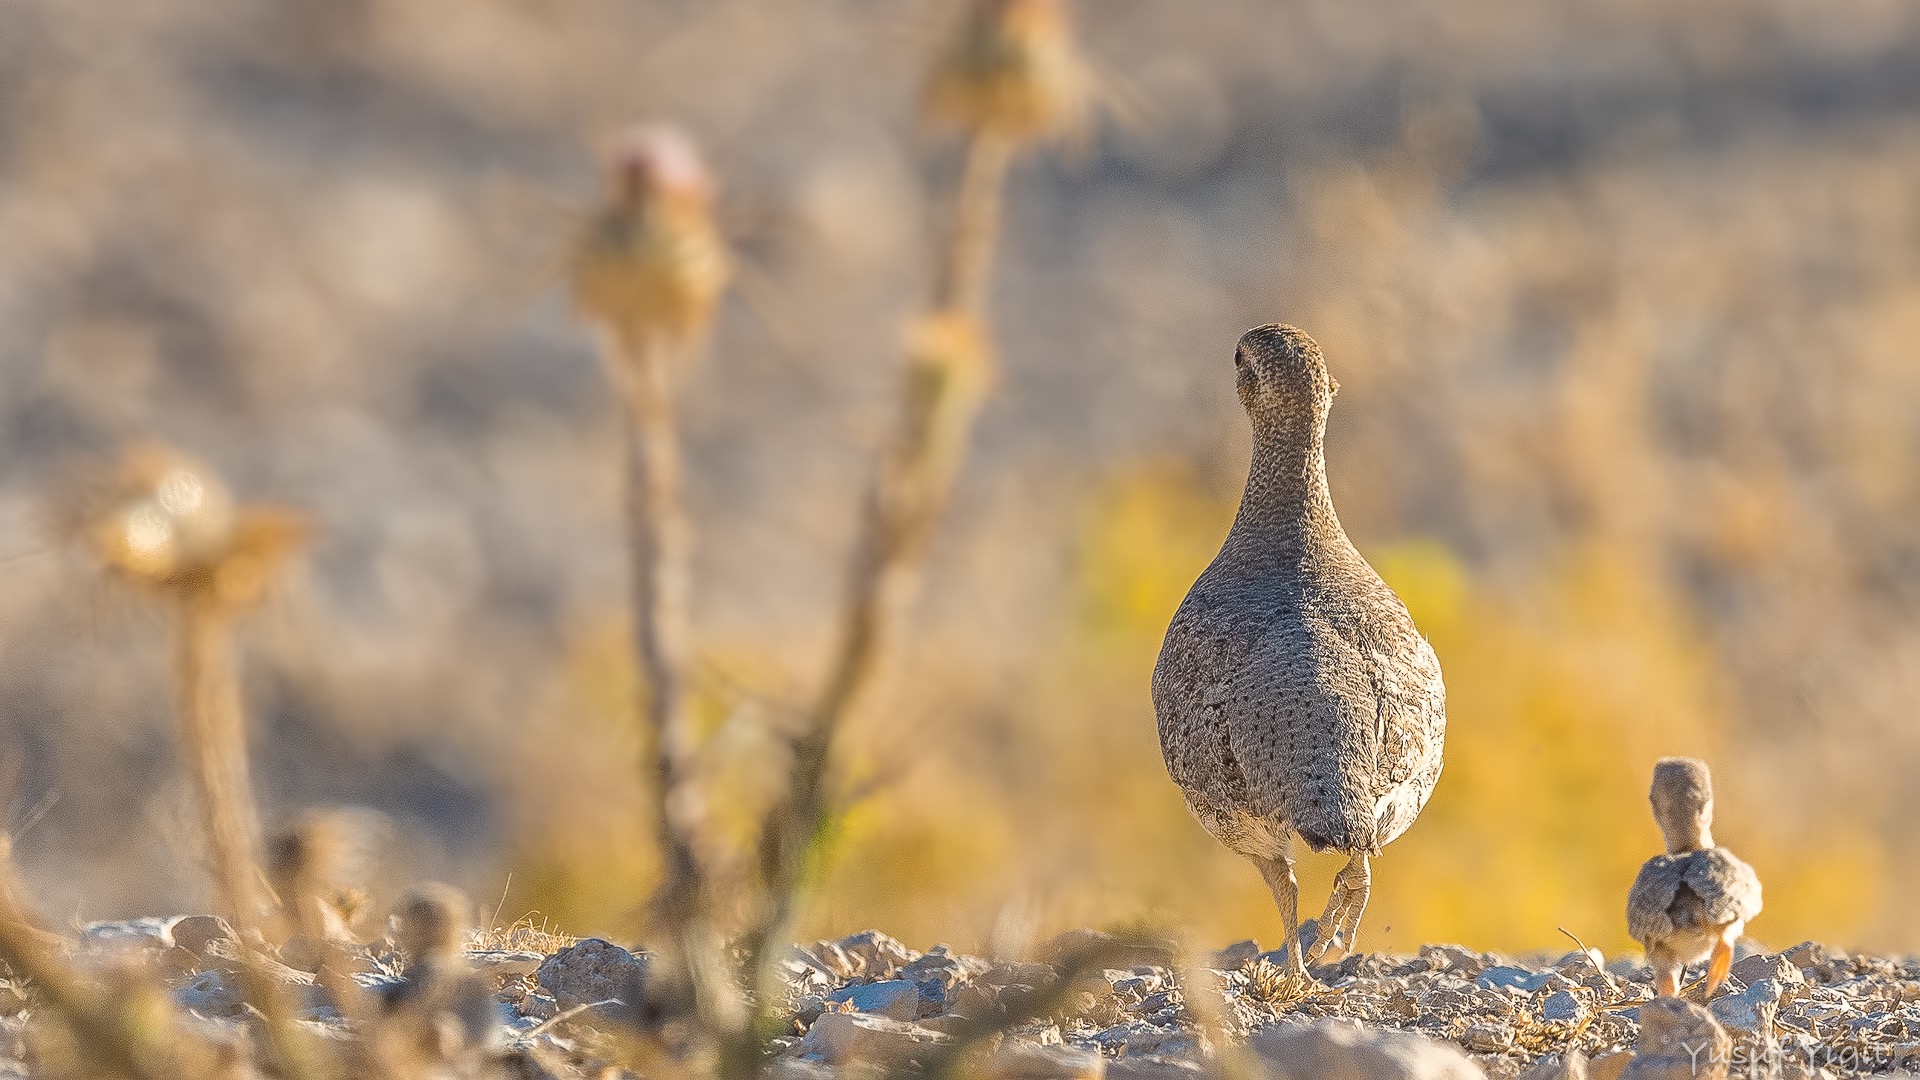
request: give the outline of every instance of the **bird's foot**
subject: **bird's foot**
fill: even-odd
[[[1343,958],[1348,951],[1348,945],[1337,931],[1307,953],[1306,961],[1309,967],[1317,967],[1330,962],[1329,955],[1335,960]]]

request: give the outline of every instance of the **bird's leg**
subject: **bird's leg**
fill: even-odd
[[[1320,921],[1323,938],[1314,952],[1312,963],[1321,963],[1329,952],[1337,948],[1343,953],[1351,951],[1362,915],[1370,895],[1370,857],[1363,851],[1353,855],[1345,867],[1337,874],[1327,908]]]
[[[1272,858],[1257,857],[1253,859],[1268,886],[1279,909],[1285,934],[1289,964],[1295,973],[1305,976],[1305,967],[1299,938],[1298,915],[1298,887],[1290,857],[1284,850]]]
[[[1723,936],[1716,940],[1711,954],[1702,997],[1703,1002],[1711,1000],[1715,991],[1727,978],[1732,962],[1732,944]]]
[[[1655,995],[1661,997],[1677,997],[1680,989],[1683,966],[1676,955],[1664,946],[1657,944],[1648,949],[1647,958],[1653,970]]]

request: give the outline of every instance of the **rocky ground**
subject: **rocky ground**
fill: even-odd
[[[1920,1067],[1920,961],[1840,953],[1809,942],[1780,953],[1751,952],[1737,960],[1730,982],[1705,1009],[1652,999],[1646,967],[1631,959],[1606,960],[1593,950],[1522,960],[1437,944],[1410,956],[1358,954],[1298,981],[1251,941],[1209,955],[1185,973],[1157,946],[1135,946],[1127,963],[1080,982],[1050,1018],[1016,1027],[996,1041],[989,1074],[1007,1080],[1083,1077],[1166,1078],[1200,1076],[1223,1047],[1248,1047],[1261,1070],[1272,1076],[1489,1077],[1764,1075],[1809,1076],[1898,1072]],[[862,1075],[871,1063],[903,1062],[932,1053],[963,1025],[1053,982],[1057,969],[1044,961],[1092,938],[1085,931],[1038,951],[1038,961],[995,961],[938,947],[923,953],[871,931],[794,949],[785,962],[790,1029],[768,1048],[772,1075],[796,1078]],[[618,1030],[631,1014],[620,1001],[645,984],[648,957],[603,940],[494,933],[475,937],[460,966],[493,991],[493,1006],[466,1022],[490,1060],[509,1062],[511,1076],[630,1076],[605,1066]],[[231,940],[220,920],[203,916],[96,924],[85,928],[74,954],[152,970],[192,1023],[240,1031],[252,1014],[240,996]],[[302,1022],[342,1035],[347,1024],[313,976],[314,951],[298,939],[280,948],[277,975],[289,986]],[[0,1023],[12,1075],[29,1075],[35,1002],[31,987],[0,990],[8,1015]],[[402,958],[383,940],[354,955],[360,985],[389,998],[406,983]]]

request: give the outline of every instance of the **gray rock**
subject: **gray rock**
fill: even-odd
[[[1545,1056],[1520,1076],[1519,1080],[1590,1080],[1587,1057],[1577,1049],[1571,1049],[1564,1055]]]
[[[786,1058],[774,1061],[764,1069],[763,1075],[770,1080],[834,1080],[836,1074],[834,1070],[818,1063],[799,1058]]]
[[[203,959],[207,956],[209,947],[213,942],[223,940],[230,941],[236,938],[233,929],[223,918],[211,915],[197,915],[182,917],[172,921],[167,930],[171,943]]]
[[[1623,1080],[1726,1080],[1733,1042],[1709,1012],[1697,1004],[1663,996],[1639,1007],[1640,1030],[1634,1056],[1622,1074]]]
[[[804,948],[793,947],[781,962],[781,972],[790,986],[797,992],[813,992],[829,990],[836,985],[840,977],[812,952]]]
[[[1352,1022],[1323,1022],[1308,1026],[1290,1025],[1261,1032],[1249,1044],[1266,1066],[1266,1075],[1273,1080],[1485,1080],[1483,1071],[1456,1048],[1405,1033],[1366,1029]]]
[[[180,1007],[209,1018],[225,1018],[240,1014],[244,1009],[244,999],[234,976],[216,969],[209,969],[195,975],[182,985],[173,989],[172,997]]]
[[[1457,944],[1423,945],[1419,952],[1420,958],[1428,963],[1430,970],[1452,972],[1466,978],[1474,978],[1493,965],[1489,958]]]
[[[538,984],[549,993],[562,1010],[609,1000],[625,1000],[643,986],[648,965],[647,959],[602,939],[588,938],[555,953],[540,964],[535,973]]]
[[[1727,1029],[1748,1035],[1764,1037],[1770,1034],[1780,1004],[1791,993],[1782,983],[1770,978],[1762,978],[1739,993],[1721,995],[1709,1004],[1708,1009],[1714,1019]]]
[[[1555,970],[1572,975],[1577,978],[1589,973],[1605,971],[1606,965],[1604,957],[1599,949],[1589,947],[1583,950],[1570,951],[1562,956],[1552,965]]]
[[[557,1000],[548,993],[536,991],[526,994],[519,1004],[518,1009],[522,1016],[539,1021],[544,1021],[557,1016],[560,1010]]]
[[[1248,939],[1230,945],[1213,954],[1211,966],[1216,970],[1235,971],[1250,961],[1260,956],[1263,951],[1255,941]]]
[[[895,1020],[910,1021],[918,1019],[920,1007],[920,995],[918,983],[903,979],[879,982],[847,987],[830,994],[826,1000],[837,1003],[847,1003],[860,1013],[884,1016]]]
[[[1772,980],[1784,986],[1799,985],[1805,983],[1805,977],[1800,967],[1784,954],[1758,954],[1736,962],[1731,966],[1730,975],[1744,986],[1751,986],[1764,980]]]
[[[815,964],[830,974],[835,981],[859,977],[863,974],[861,963],[839,946],[837,942],[820,941],[804,951]]]
[[[491,976],[524,975],[534,974],[543,964],[546,958],[542,953],[530,951],[481,949],[466,951],[464,955],[469,966],[475,970]]]
[[[855,974],[872,979],[892,978],[897,970],[913,962],[920,954],[914,952],[895,939],[877,930],[870,930],[848,936],[835,943],[841,952],[849,958],[858,969]]]
[[[886,1064],[896,1064],[914,1060],[950,1041],[950,1037],[918,1025],[865,1014],[828,1012],[820,1016],[809,1029],[800,1046],[802,1054],[831,1064],[864,1061]]]
[[[1168,1028],[1142,1024],[1129,1028],[1121,1053],[1130,1057],[1158,1056],[1176,1058],[1198,1057],[1202,1054],[1203,1045],[1198,1035],[1175,1027]]]
[[[983,975],[994,966],[988,961],[981,958],[952,953],[946,945],[937,945],[917,959],[901,968],[896,976],[917,981],[939,980],[949,985],[970,981]]]
[[[172,947],[175,943],[170,932],[176,918],[156,917],[143,917],[124,920],[100,921],[86,924],[81,931],[81,942],[84,947],[96,949],[132,948],[161,950]]]
[[[1105,1059],[1095,1052],[1063,1046],[1040,1046],[1029,1043],[1006,1042],[984,1069],[985,1080],[1103,1080],[1106,1073]]]
[[[1470,1024],[1462,1037],[1462,1043],[1471,1051],[1485,1053],[1502,1053],[1512,1048],[1515,1030],[1507,1024],[1496,1022]]]
[[[1123,1059],[1109,1062],[1105,1074],[1105,1080],[1200,1080],[1208,1075],[1206,1070],[1200,1063],[1175,1059],[1153,1058],[1139,1059]]]
[[[1158,973],[1149,972],[1137,975],[1129,973],[1123,977],[1112,982],[1112,989],[1116,992],[1144,997],[1149,994],[1160,991],[1166,985],[1164,980]]]
[[[1475,979],[1475,985],[1483,989],[1496,989],[1511,988],[1530,993],[1540,990],[1546,985],[1553,972],[1536,972],[1518,967],[1505,965],[1486,968]]]
[[[1585,1015],[1586,1008],[1578,997],[1568,990],[1558,990],[1548,995],[1540,1004],[1539,1015],[1541,1019],[1551,1021],[1577,1021]]]
[[[1182,999],[1177,991],[1165,990],[1150,994],[1143,998],[1132,1011],[1145,1015],[1151,1015],[1178,1005]]]
[[[1813,941],[1807,941],[1783,951],[1780,956],[1804,972],[1819,969],[1829,962],[1830,957],[1828,952],[1824,947]]]

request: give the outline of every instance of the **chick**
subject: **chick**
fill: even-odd
[[[1656,762],[1650,794],[1653,813],[1664,835],[1668,853],[1646,861],[1630,891],[1627,908],[1628,931],[1641,943],[1654,970],[1656,992],[1663,996],[1677,996],[1684,965],[1710,958],[1703,998],[1710,998],[1727,975],[1732,959],[1732,946],[1762,907],[1761,883],[1752,867],[1712,841],[1713,796],[1710,772],[1705,762],[1688,758],[1666,758]]]

